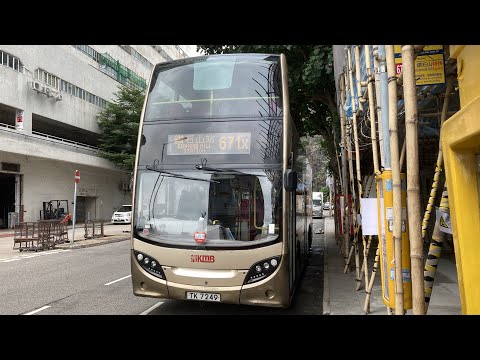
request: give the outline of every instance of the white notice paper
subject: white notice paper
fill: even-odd
[[[378,235],[378,219],[377,202],[377,198],[361,198],[361,207],[362,229],[362,235]]]

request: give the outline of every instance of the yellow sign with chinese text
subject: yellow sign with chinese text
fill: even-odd
[[[444,53],[443,49],[443,45],[426,45],[415,60],[415,69],[416,85],[429,85],[445,83]],[[396,73],[398,77],[402,70],[401,45],[394,45]]]

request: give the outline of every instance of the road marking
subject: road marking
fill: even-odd
[[[105,285],[107,286],[117,282],[128,278],[132,276],[130,275],[123,277],[119,279],[112,281],[108,283],[104,284]]]
[[[165,302],[159,302],[140,314],[141,315],[146,315],[164,303]]]
[[[35,310],[28,313],[23,314],[25,315],[32,315],[39,312],[44,310],[52,306],[44,306],[40,308]]]
[[[56,250],[41,252],[29,255],[18,256],[10,258],[6,258],[0,259],[0,263],[5,263],[19,260],[41,256],[54,254],[63,252],[72,251],[71,249],[60,249]]]

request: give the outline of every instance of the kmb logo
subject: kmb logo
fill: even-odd
[[[191,262],[199,262],[214,263],[215,261],[215,257],[212,255],[191,255]]]

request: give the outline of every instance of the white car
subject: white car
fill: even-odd
[[[120,224],[118,223],[126,224],[130,224],[131,222],[132,209],[132,205],[121,205],[123,206],[116,211],[115,211],[112,216],[111,221],[113,224]]]

